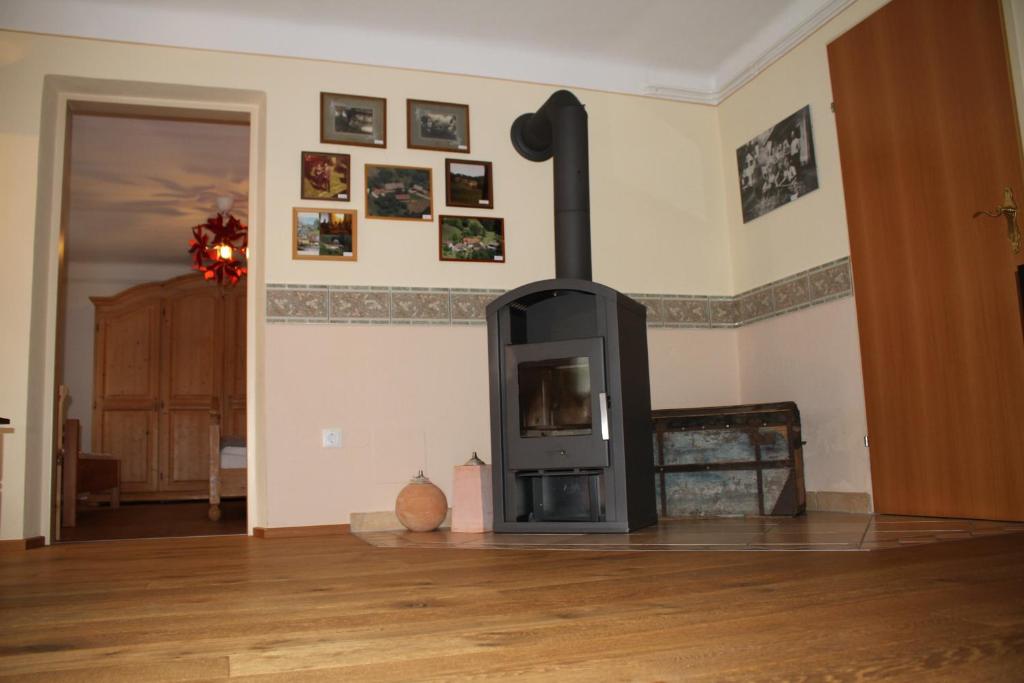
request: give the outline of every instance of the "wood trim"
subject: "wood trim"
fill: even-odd
[[[32,536],[27,538],[6,540],[0,540],[0,552],[15,552],[36,549],[45,546],[45,538],[42,536]]]
[[[862,492],[812,491],[806,491],[806,507],[808,511],[820,511],[854,513],[871,513],[873,508],[870,494]]]
[[[250,126],[250,115],[246,112],[231,110],[216,110],[181,107],[144,105],[78,100],[68,100],[68,109],[72,114],[112,118],[124,118],[233,125]]]
[[[350,533],[350,524],[334,524],[332,525],[319,525],[284,527],[254,527],[253,532],[254,537],[267,539],[323,536],[346,535]]]

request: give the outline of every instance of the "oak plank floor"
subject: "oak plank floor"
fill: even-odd
[[[626,680],[767,681],[882,680],[1021,681],[1024,664],[1024,534],[1009,535],[871,552],[667,552],[374,548],[351,536],[265,540],[238,536],[71,544],[0,556],[0,678],[31,681],[298,680],[324,681],[497,680]]]

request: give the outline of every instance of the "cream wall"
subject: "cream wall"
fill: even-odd
[[[816,265],[849,255],[849,244],[835,120],[830,108],[832,96],[826,45],[884,5],[887,0],[860,0],[806,39],[718,106],[725,193],[735,291],[742,292]],[[867,433],[859,344],[853,298],[746,326],[739,331],[740,396],[743,402],[794,400],[800,408],[807,445],[804,450],[807,491],[871,492],[870,465],[863,438]],[[820,188],[746,224],[742,221],[736,149],[769,126],[809,104]]]
[[[508,141],[508,127],[517,114],[537,108],[552,91],[546,86],[319,62],[145,46],[0,32],[0,91],[8,95],[0,112],[0,221],[7,246],[0,256],[0,282],[6,297],[0,336],[0,414],[12,417],[13,432],[5,436],[0,538],[47,535],[50,467],[50,408],[57,253],[56,231],[61,151],[53,146],[62,115],[53,93],[44,96],[44,77],[125,81],[149,99],[177,102],[200,88],[219,109],[234,89],[265,94],[265,127],[253,131],[265,175],[253,185],[252,228],[265,238],[252,278],[255,282],[507,288],[553,275],[550,164],[534,164],[516,156]],[[621,290],[636,292],[728,294],[732,288],[717,114],[711,107],[577,90],[590,115],[594,278]],[[397,396],[420,396],[432,386],[431,401],[413,405],[409,429],[429,436],[436,423],[434,405],[466,404],[466,414],[479,415],[487,397],[481,386],[485,373],[452,391],[450,379],[464,372],[483,328],[365,328],[264,326],[250,320],[251,338],[266,335],[268,349],[250,360],[250,383],[267,383],[252,412],[267,435],[267,450],[254,467],[266,467],[266,490],[252,523],[274,526],[344,520],[332,516],[362,500],[371,478],[346,475],[330,493],[344,502],[298,514],[321,479],[319,430],[349,416],[313,413],[314,419],[292,423],[287,410],[316,396],[330,403],[387,406]],[[468,103],[472,118],[472,158],[495,162],[495,215],[506,218],[509,260],[505,265],[441,264],[436,259],[436,224],[363,220],[363,201],[351,202],[361,214],[358,263],[301,263],[290,258],[291,207],[319,205],[298,200],[298,157],[301,150],[343,150],[353,155],[355,197],[363,191],[363,163],[430,165],[435,176],[435,197],[442,196],[443,153],[405,149],[404,108],[406,97]],[[706,330],[653,333],[666,350],[652,361],[662,400],[734,401],[738,394],[735,332]],[[320,90],[371,94],[389,98],[389,149],[343,148],[318,144],[317,107]],[[485,420],[436,441],[433,452],[457,462],[464,460],[487,428]],[[365,382],[353,393],[347,367],[355,360],[369,377],[392,365],[405,369],[387,382]],[[390,434],[391,413],[383,410],[357,422],[355,433]],[[336,376],[308,370],[320,353],[338,354],[345,362]],[[405,476],[403,443],[396,432],[394,448],[376,447],[399,459],[387,476]],[[714,357],[699,368],[681,350],[691,342]],[[374,509],[394,499],[377,491]],[[388,460],[374,459],[374,468],[388,467]]]
[[[734,274],[733,290],[741,292],[805,269],[849,255],[849,245],[835,121],[830,106],[832,98],[826,45],[885,4],[888,0],[860,0],[826,24],[718,106],[727,221]],[[809,104],[819,182],[819,189],[745,224],[742,220],[736,149],[765,129]]]
[[[863,446],[866,425],[856,313],[853,299],[848,297],[740,328],[738,336],[741,395],[744,404],[792,400],[799,406],[804,440],[805,486],[807,490],[852,493],[872,492],[868,449]]]

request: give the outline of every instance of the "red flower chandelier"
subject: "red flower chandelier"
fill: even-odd
[[[205,280],[213,280],[222,285],[234,285],[247,274],[248,242],[247,226],[229,213],[232,201],[221,197],[218,201],[219,214],[192,228],[193,237],[188,244],[193,263],[192,268],[202,273]]]

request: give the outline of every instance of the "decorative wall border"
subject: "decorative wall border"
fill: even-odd
[[[473,289],[267,284],[267,323],[353,324],[376,325],[480,325],[485,323],[485,306],[506,290],[496,289]],[[628,295],[647,306],[649,327],[666,328],[735,328],[852,295],[852,278],[848,256],[732,296],[637,294]]]

